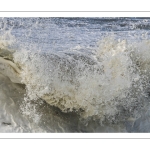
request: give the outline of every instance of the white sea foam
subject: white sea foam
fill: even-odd
[[[113,25],[114,22],[108,22],[97,20],[87,20],[79,21],[72,19],[65,20],[45,18],[14,18],[1,18],[0,27],[0,109],[0,132],[83,132],[145,132],[149,132],[149,102],[150,90],[149,86],[150,74],[150,56],[149,52],[150,46],[149,34],[146,30],[149,26],[147,22],[146,26],[139,21],[134,29],[130,29],[130,24],[136,25],[135,21],[131,22],[132,19],[128,22],[122,20]],[[98,122],[106,124],[102,127]],[[113,31],[112,35],[107,31]],[[94,43],[100,39],[97,45]],[[118,122],[116,126],[114,126],[114,122]]]
[[[60,52],[53,51],[41,52],[25,50],[25,49],[14,52],[14,61],[21,70],[20,76],[22,80],[21,82],[26,85],[27,96],[26,97],[31,100],[35,100],[41,98],[51,105],[60,108],[64,112],[75,111],[80,114],[82,118],[87,118],[91,117],[96,118],[102,121],[106,119],[112,121],[123,119],[122,114],[129,116],[128,117],[136,111],[142,106],[142,101],[146,95],[145,92],[148,84],[149,62],[149,41],[143,41],[130,44],[125,40],[116,40],[113,38],[104,38],[103,40],[99,41],[97,49],[93,49],[89,54],[86,49],[76,49]],[[132,113],[129,115],[128,112]]]

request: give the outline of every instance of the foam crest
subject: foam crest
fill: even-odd
[[[143,80],[141,72],[139,68],[135,62],[137,60],[136,56],[138,55],[141,62],[146,65],[147,70],[149,69],[147,62],[149,58],[149,53],[148,55],[149,47],[144,48],[145,52],[141,54],[135,46],[134,47],[125,40],[115,40],[112,38],[106,38],[100,41],[99,40],[99,45],[96,51],[94,49],[92,54],[84,53],[79,50],[75,50],[62,52],[41,52],[37,53],[37,52],[23,50],[21,51],[16,51],[14,54],[14,61],[22,70],[20,75],[22,79],[22,83],[26,85],[27,95],[28,99],[33,99],[35,100],[41,98],[51,105],[60,108],[64,112],[75,111],[85,118],[91,117],[100,119],[101,121],[108,120],[112,121],[122,119],[126,117],[126,113],[130,112],[131,113],[138,109],[134,104],[142,106],[141,98],[144,94],[143,89],[145,83]],[[141,48],[145,47],[145,43],[141,43]],[[121,113],[124,113],[124,117],[122,117]]]

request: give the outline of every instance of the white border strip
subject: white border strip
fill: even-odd
[[[31,139],[29,138],[38,139],[132,139],[130,138],[138,139],[149,138],[150,140],[150,134],[146,133],[22,133],[24,134],[18,133],[1,133],[0,135],[0,139],[6,138],[11,139],[11,138],[13,139],[17,139],[15,138],[20,139],[28,138]]]
[[[9,0],[5,0],[1,1],[1,11],[9,11],[9,10],[13,11],[17,10],[18,11],[32,11],[30,10],[37,11],[49,11],[47,10],[56,11],[79,11],[99,11],[97,10],[106,11],[129,11],[144,11],[149,10],[149,0],[136,1],[134,0],[100,0],[87,0],[55,0],[51,1],[47,0]]]
[[[2,12],[2,10],[0,13],[0,17],[150,17],[150,12],[70,12],[72,11],[68,12]]]

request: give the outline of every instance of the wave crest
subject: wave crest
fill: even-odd
[[[112,38],[105,38],[99,42],[99,47],[90,54],[85,51],[86,53],[76,50],[61,52],[48,52],[46,53],[42,52],[24,51],[26,50],[18,51],[14,52],[14,61],[22,70],[20,75],[22,79],[22,83],[26,85],[27,95],[28,99],[38,99],[39,97],[43,99],[48,103],[59,108],[64,112],[75,111],[85,118],[92,117],[100,119],[102,121],[106,119],[112,121],[117,120],[116,115],[120,119],[121,114],[125,112],[128,114],[130,110],[131,115],[140,108],[142,107],[142,102],[146,96],[145,92],[148,85],[148,81],[144,74],[141,72],[144,67],[149,71],[149,63],[146,62],[150,60],[148,52],[149,50],[149,45],[145,42],[130,44],[126,41],[116,40]],[[141,67],[137,64],[137,60],[142,62],[140,63],[146,66],[140,68]],[[138,53],[142,51],[143,49],[146,53]],[[142,45],[140,47],[136,45]],[[125,118],[127,116],[124,114]]]

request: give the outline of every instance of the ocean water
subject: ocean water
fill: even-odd
[[[24,132],[31,133],[38,132],[42,133],[61,132],[68,133],[105,132],[109,133],[124,132],[150,132],[150,39],[150,18],[58,18],[0,18],[0,132],[20,133]]]

